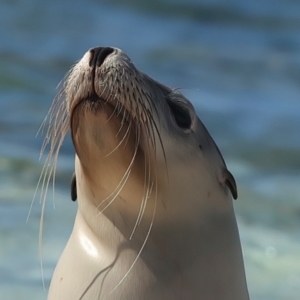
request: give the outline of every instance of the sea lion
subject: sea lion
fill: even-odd
[[[228,170],[218,148],[205,127],[197,116],[191,103],[177,90],[172,89],[152,79],[137,69],[126,54],[119,49],[110,47],[99,47],[89,50],[67,75],[50,111],[50,125],[46,141],[51,143],[50,158],[56,159],[66,133],[70,129],[76,153],[75,162],[75,175],[72,181],[71,198],[78,201],[78,208],[73,231],[54,272],[47,299],[128,299],[132,300],[193,299],[240,300],[249,299],[238,231],[231,197],[238,198],[235,179]]]

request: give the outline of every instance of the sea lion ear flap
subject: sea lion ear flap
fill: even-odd
[[[72,201],[76,201],[77,199],[77,192],[76,181],[76,177],[75,172],[72,177],[71,184],[71,197]]]
[[[237,188],[235,180],[232,174],[226,169],[223,170],[223,175],[225,180],[225,184],[227,185],[231,192],[234,199],[236,200],[238,196],[237,192]]]

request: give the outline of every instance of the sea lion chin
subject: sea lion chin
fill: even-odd
[[[227,168],[218,148],[205,127],[198,117],[191,103],[178,91],[159,83],[137,69],[126,54],[119,49],[110,47],[99,47],[89,50],[68,74],[50,112],[50,123],[47,139],[51,142],[50,161],[52,155],[56,159],[65,134],[70,129],[75,151],[75,174],[72,180],[71,199],[78,200],[78,210],[72,234],[54,272],[49,292],[48,299],[219,299],[249,299],[239,237],[231,197],[237,198],[237,190],[234,178]]]

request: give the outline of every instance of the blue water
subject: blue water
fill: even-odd
[[[171,87],[179,87],[192,102],[222,151],[229,168],[235,176],[239,190],[239,198],[235,205],[243,247],[250,295],[253,300],[299,299],[300,291],[300,74],[300,2],[278,0],[232,1],[210,0],[142,1],[75,1],[8,0],[0,2],[0,259],[0,299],[45,299],[40,264],[38,233],[41,207],[37,196],[27,224],[26,220],[43,162],[39,157],[43,136],[35,137],[55,95],[57,85],[67,71],[89,48],[100,45],[109,45],[121,48],[130,56],[139,69]],[[54,200],[50,191],[45,214],[43,245],[43,273],[47,290],[54,267],[71,231],[76,207],[69,197],[69,183],[74,168],[72,143],[67,139],[60,156]]]

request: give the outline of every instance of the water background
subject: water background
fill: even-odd
[[[299,300],[300,287],[300,87],[300,2],[295,0],[233,0],[105,1],[87,0],[83,1],[1,0],[0,8],[0,299],[46,299],[41,278],[38,233],[41,207],[38,200],[34,203],[28,223],[26,220],[43,162],[38,160],[43,136],[35,137],[55,95],[57,85],[67,71],[90,48],[96,46],[115,46],[124,50],[141,70],[169,86],[182,88],[182,92],[193,102],[200,117],[206,125],[219,146],[231,171],[238,182],[239,198],[235,203],[243,247],[250,295],[253,300]],[[70,201],[69,183],[74,168],[72,143],[67,139],[60,156],[54,202],[50,193],[45,213],[43,245],[43,266],[46,290],[56,263],[71,231],[77,203]]]

